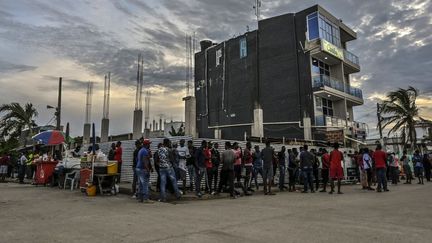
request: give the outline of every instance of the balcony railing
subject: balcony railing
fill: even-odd
[[[355,55],[347,50],[344,49],[344,59],[350,61],[350,62],[355,64],[359,66],[360,65],[359,60],[359,58]]]
[[[326,86],[340,91],[362,99],[363,99],[362,92],[359,88],[352,87],[339,80],[329,76],[325,75],[317,75],[312,77],[313,86],[314,88],[318,88]]]

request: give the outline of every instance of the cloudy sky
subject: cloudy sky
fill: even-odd
[[[182,97],[185,93],[184,87],[185,67],[184,34],[195,32],[198,39],[208,38],[217,41],[221,41],[244,32],[247,26],[254,30],[256,24],[252,7],[254,0],[52,0],[0,0],[0,103],[21,102],[32,102],[39,110],[38,124],[47,124],[53,116],[52,110],[46,110],[46,104],[55,105],[57,97],[57,82],[59,76],[64,77],[63,107],[62,123],[71,122],[72,135],[81,135],[84,120],[86,81],[95,81],[92,118],[99,128],[102,114],[103,92],[103,76],[108,72],[112,72],[111,111],[110,109],[111,133],[116,134],[130,132],[132,128],[132,112],[134,107],[136,68],[134,64],[138,53],[144,54],[144,90],[152,90],[151,111],[153,117],[163,114],[166,119],[184,120]],[[421,95],[418,101],[422,116],[432,119],[432,0],[338,0],[318,1],[296,0],[262,0],[262,16],[268,17],[301,10],[318,3],[358,32],[358,40],[349,44],[349,50],[360,57],[362,71],[353,76],[353,85],[362,88],[366,104],[356,109],[354,119],[369,123],[371,137],[376,136],[375,103],[390,90],[411,85],[420,90]]]

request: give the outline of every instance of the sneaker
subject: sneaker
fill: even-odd
[[[202,193],[198,193],[195,195],[199,198],[202,198],[203,194]]]

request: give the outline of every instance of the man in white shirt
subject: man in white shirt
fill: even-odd
[[[19,160],[19,174],[18,172],[19,183],[22,184],[24,183],[24,179],[26,166],[27,159],[24,153],[21,153],[21,156]]]
[[[180,144],[181,145],[177,146],[176,151],[178,155],[179,161],[179,167],[178,167],[181,180],[183,181],[183,189],[182,189],[185,193],[186,189],[186,174],[187,170],[186,161],[187,158],[190,158],[190,155],[188,147],[185,146],[185,140],[183,139],[180,140]]]
[[[376,190],[371,187],[372,181],[372,159],[370,155],[369,156],[369,152],[368,148],[365,148],[363,152],[363,167],[366,173],[367,178],[367,182],[368,186],[367,189],[370,190]]]

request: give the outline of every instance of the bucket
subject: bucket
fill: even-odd
[[[107,169],[107,174],[114,174],[118,173],[118,163],[116,162],[108,162]]]
[[[96,187],[95,185],[91,185],[87,187],[86,192],[88,196],[96,196]]]

